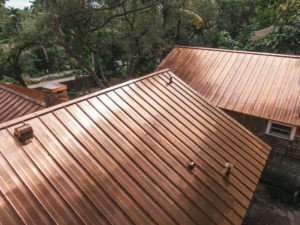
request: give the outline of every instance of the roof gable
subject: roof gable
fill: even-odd
[[[37,111],[45,108],[43,97],[43,93],[41,91],[33,90],[23,87],[15,85],[3,83],[0,83],[0,123],[1,123],[23,116]]]
[[[197,91],[214,105],[222,108],[284,123],[299,126],[300,124],[300,103],[299,99],[300,91],[300,56],[263,53],[204,48],[188,47],[178,46],[173,49],[160,65],[158,69],[169,68],[188,84]]]
[[[209,104],[169,71],[164,70],[127,83],[14,120],[0,126],[0,205],[1,223],[11,224],[174,224],[241,224],[269,154],[268,146],[224,113]],[[14,128],[24,123],[31,125],[34,135],[33,141],[25,145],[19,144],[13,136]],[[234,166],[228,180],[223,177],[225,162],[231,162]],[[192,171],[186,166],[193,161],[196,166]]]

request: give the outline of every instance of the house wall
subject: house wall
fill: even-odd
[[[239,122],[272,147],[271,153],[261,179],[266,182],[275,185],[281,186],[291,191],[295,191],[300,189],[300,128],[298,128],[295,137],[293,141],[280,138],[266,134],[268,120],[258,118],[235,112],[224,110],[224,111]]]

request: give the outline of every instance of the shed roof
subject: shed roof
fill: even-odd
[[[45,108],[43,93],[40,91],[31,89],[16,85],[4,83],[0,83],[0,123],[8,121],[37,111]]]
[[[269,147],[239,124],[221,111],[213,107],[169,71],[165,70],[53,107],[38,112],[9,122],[0,126],[0,224],[20,224],[67,224],[167,224],[240,225],[243,219],[269,154]],[[13,135],[14,129],[25,123],[33,127],[34,137],[31,143],[20,145]],[[227,161],[234,165],[231,174],[227,179],[223,177],[224,165]],[[186,166],[194,161],[196,166],[191,172]],[[168,84],[172,75],[172,83]]]
[[[214,105],[226,109],[258,117],[272,120],[292,125],[300,126],[300,56],[265,53],[251,52],[204,48],[178,46],[173,49],[160,65],[157,69],[169,68],[175,73],[184,81],[197,91]]]

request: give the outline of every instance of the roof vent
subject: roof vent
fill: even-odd
[[[195,162],[190,162],[187,166],[190,171],[192,171],[195,167],[196,166]]]
[[[223,175],[226,179],[227,178],[229,177],[231,173],[231,169],[233,168],[233,164],[229,163],[225,163],[224,168],[225,166],[224,170]]]
[[[33,131],[32,127],[28,124],[26,124],[17,128],[15,128],[14,132],[14,136],[23,144],[25,144],[32,140],[33,138]]]
[[[169,79],[169,83],[168,81],[167,85],[171,85],[173,81],[173,78],[170,74]]]

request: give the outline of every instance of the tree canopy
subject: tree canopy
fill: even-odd
[[[201,46],[298,54],[300,50],[300,0],[154,0],[47,0],[33,0],[31,8],[19,9],[5,8],[3,0],[0,3],[0,79],[6,79],[10,77],[25,86],[24,76],[38,76],[46,73],[78,68],[86,72],[102,87],[106,85],[111,76],[127,76],[143,74],[152,71],[174,45],[190,45]]]

